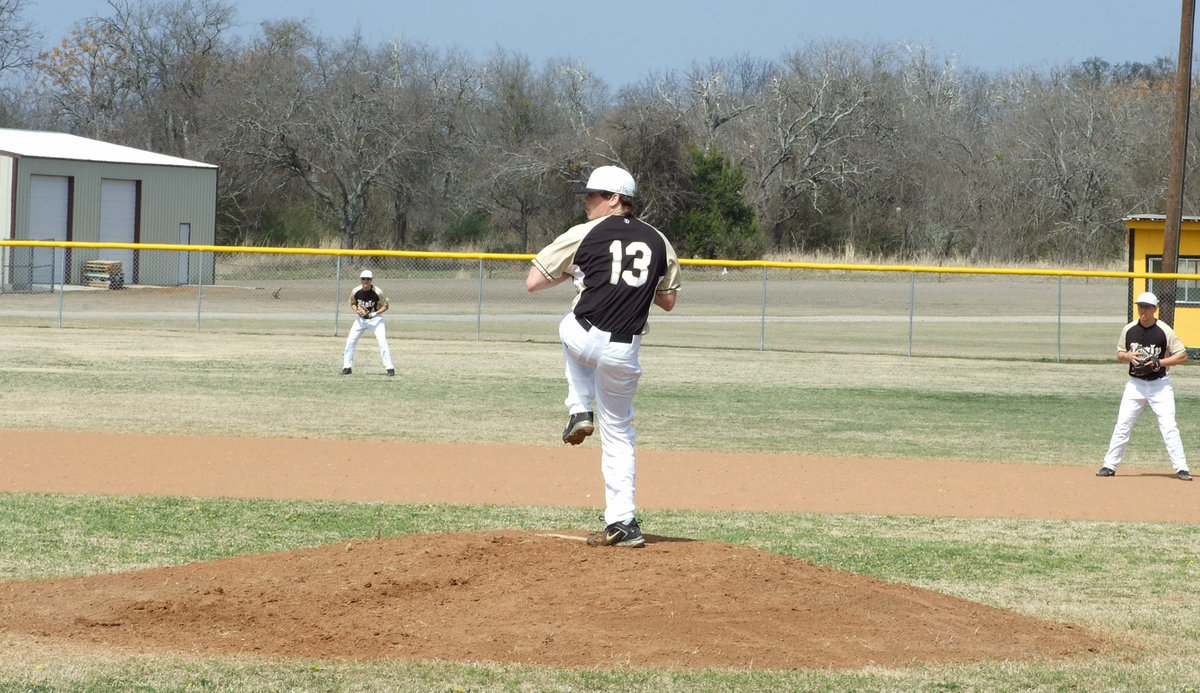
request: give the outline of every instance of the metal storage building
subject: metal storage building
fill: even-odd
[[[23,240],[187,244],[212,245],[215,240],[217,166],[62,133],[0,128],[0,238]],[[36,248],[22,257],[15,253],[3,270],[5,283],[81,283],[83,263],[92,260],[121,261],[125,283],[175,285],[195,282],[203,269],[189,258],[197,253],[115,249],[60,249]]]

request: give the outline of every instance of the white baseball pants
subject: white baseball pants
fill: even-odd
[[[394,367],[386,337],[386,330],[382,316],[372,318],[357,317],[348,335],[345,347],[343,368],[352,368],[354,361],[357,342],[365,330],[371,330],[378,342],[381,360],[385,369],[393,371]]]
[[[1144,408],[1148,405],[1156,415],[1160,432],[1173,467],[1176,472],[1188,469],[1180,434],[1176,422],[1176,404],[1169,376],[1152,381],[1130,377],[1124,389],[1116,423],[1103,465],[1114,470],[1120,462],[1134,426]]]
[[[634,518],[636,461],[634,448],[636,435],[632,422],[634,415],[633,401],[642,371],[638,359],[641,337],[635,335],[631,343],[610,342],[610,334],[597,328],[586,330],[578,323],[573,313],[568,312],[560,322],[559,331],[563,347],[568,393],[564,402],[570,414],[593,411],[591,402],[595,402],[595,423],[599,431],[602,453],[601,467],[605,485],[605,524],[612,524]]]

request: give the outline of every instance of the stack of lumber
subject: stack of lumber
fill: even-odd
[[[83,268],[82,277],[84,285],[115,289],[120,289],[124,284],[124,276],[121,262],[115,261],[94,260],[85,262]]]

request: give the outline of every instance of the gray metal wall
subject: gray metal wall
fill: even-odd
[[[73,179],[73,205],[70,241],[99,242],[100,236],[101,183],[106,179],[140,181],[139,221],[137,243],[179,244],[181,223],[190,225],[190,245],[212,245],[215,240],[217,168],[189,167],[47,159],[24,157],[16,161],[15,193],[16,205],[14,238],[29,239],[30,175],[68,176]],[[142,262],[137,255],[135,268],[125,268],[125,282],[158,285],[176,285],[181,283],[179,261]],[[99,250],[72,249],[69,262],[71,282],[79,282],[83,262],[99,258]],[[198,265],[189,269],[188,282],[195,282],[201,269]]]

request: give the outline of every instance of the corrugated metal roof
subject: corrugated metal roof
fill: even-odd
[[[1148,221],[1165,221],[1166,217],[1165,214],[1136,214],[1125,217],[1125,221],[1141,220]],[[1200,217],[1183,215],[1181,217],[1181,221],[1195,221],[1200,220]]]
[[[213,165],[63,133],[0,128],[0,153],[18,156],[39,158],[156,165],[199,168],[219,168]]]

